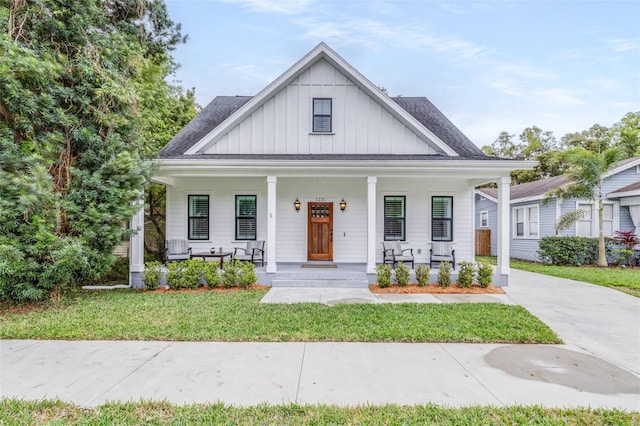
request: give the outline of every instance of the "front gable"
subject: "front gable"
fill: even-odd
[[[305,69],[280,91],[274,94],[231,129],[218,135],[199,151],[204,154],[387,154],[393,155],[414,154],[430,155],[444,154],[443,149],[434,142],[402,122],[377,98],[371,96],[325,59],[320,58]],[[331,99],[331,132],[313,133],[313,99]]]
[[[351,154],[360,155],[430,155],[456,157],[461,154],[472,158],[487,158],[452,123],[425,98],[410,98],[408,103],[402,98],[391,98],[367,79],[325,44],[321,43],[263,90],[205,133],[186,142],[180,134],[159,154],[176,153],[175,145],[188,145],[180,154],[185,156],[242,154],[257,155]],[[332,119],[334,124],[330,133],[317,134],[312,131],[312,104],[314,98],[327,98],[333,101]],[[196,117],[195,121],[206,123],[206,118]],[[407,106],[416,110],[409,113]]]

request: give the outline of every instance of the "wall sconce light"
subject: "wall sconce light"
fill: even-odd
[[[297,212],[299,212],[301,207],[301,204],[298,198],[297,198],[293,204],[296,211]]]
[[[340,208],[341,211],[344,212],[347,206],[347,202],[343,198],[339,204]]]

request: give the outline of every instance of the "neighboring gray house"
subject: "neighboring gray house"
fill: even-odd
[[[510,190],[510,257],[529,260],[538,260],[537,253],[541,237],[556,235],[555,226],[560,216],[572,210],[581,209],[586,210],[587,214],[573,226],[560,234],[566,236],[598,237],[598,217],[597,204],[590,201],[574,199],[558,200],[552,198],[546,206],[542,206],[542,199],[548,190],[569,184],[569,178],[565,175],[512,186]],[[604,236],[613,236],[614,232],[620,230],[631,230],[640,236],[640,156],[615,163],[606,175],[603,183],[604,201]],[[491,229],[491,251],[494,255],[497,246],[494,236],[497,224],[496,215],[496,188],[481,188],[476,190],[475,203],[475,229]]]

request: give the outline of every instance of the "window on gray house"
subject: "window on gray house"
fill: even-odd
[[[237,240],[256,240],[256,195],[235,195],[236,215],[235,238]]]
[[[405,206],[406,198],[405,196],[384,196],[384,241],[405,241],[405,224],[406,220],[405,215],[406,210]]]
[[[313,98],[313,132],[322,133],[330,133],[332,130],[332,99],[328,98]]]
[[[188,195],[188,238],[191,240],[209,240],[209,195]]]

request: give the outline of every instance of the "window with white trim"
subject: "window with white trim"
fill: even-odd
[[[453,197],[449,196],[433,196],[432,199],[431,221],[432,227],[432,241],[453,241]]]
[[[405,229],[406,196],[384,196],[384,241],[405,241]]]
[[[236,212],[235,239],[238,240],[256,240],[256,195],[235,195]]]
[[[534,239],[539,237],[539,210],[538,205],[529,205],[531,206],[513,207],[513,238],[530,238]]]
[[[188,195],[188,240],[209,240],[209,195]]]
[[[313,109],[312,132],[317,133],[332,133],[332,99],[328,98],[313,98]]]
[[[481,211],[480,214],[480,227],[484,228],[489,226],[488,219],[489,221],[489,216],[488,211]]]
[[[598,222],[598,211],[596,206],[591,203],[578,203],[575,209],[581,209],[586,211],[586,214],[577,222],[576,235],[583,237],[595,237],[599,235]],[[605,236],[612,236],[614,233],[614,204],[608,203],[603,203],[603,232]]]

